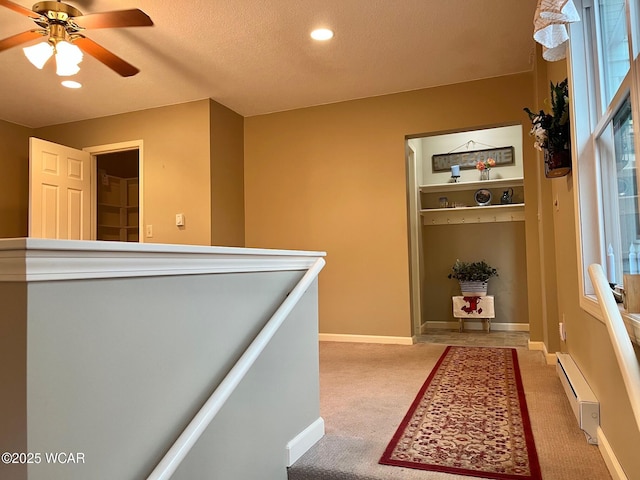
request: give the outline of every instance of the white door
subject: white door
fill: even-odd
[[[91,236],[91,153],[31,137],[29,147],[29,170],[30,182],[29,205],[29,236],[39,238],[89,240]]]

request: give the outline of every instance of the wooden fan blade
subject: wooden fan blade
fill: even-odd
[[[8,49],[28,42],[32,40],[40,38],[44,38],[41,31],[33,30],[35,31],[28,31],[20,33],[4,39],[0,41],[0,52]]]
[[[72,42],[86,53],[92,56],[120,75],[124,77],[132,76],[138,73],[139,69],[128,63],[92,40],[83,36],[80,36]]]
[[[8,0],[0,0],[0,6],[3,6],[18,13],[31,18],[36,18],[39,16],[31,10],[27,8],[15,3]]]
[[[124,10],[98,13],[85,15],[73,18],[74,23],[84,29],[109,28],[145,26],[152,26],[153,22],[149,16],[139,9]]]

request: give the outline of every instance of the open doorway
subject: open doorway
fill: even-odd
[[[524,211],[524,182],[522,148],[523,135],[522,126],[518,124],[464,131],[408,136],[406,142],[407,179],[410,235],[409,242],[413,335],[418,336],[429,333],[445,331],[457,332],[462,324],[453,312],[453,298],[461,295],[458,282],[448,278],[452,265],[458,260],[469,262],[484,261],[498,269],[499,276],[489,282],[489,296],[495,297],[495,316],[491,324],[492,330],[528,332],[527,274]],[[483,155],[490,155],[498,160],[487,178],[477,167],[477,159]],[[485,322],[465,322],[464,330],[485,330]],[[488,194],[488,201],[480,201],[478,193]],[[443,159],[452,163],[443,165]]]
[[[91,154],[92,173],[91,178],[92,203],[91,208],[91,222],[92,238],[98,240],[132,242],[144,242],[144,237],[141,233],[144,219],[144,181],[143,140],[134,140],[118,143],[86,147],[83,150]]]
[[[81,150],[34,137],[29,138],[29,215],[28,236],[38,238],[82,240],[103,240],[138,242],[143,240],[140,234],[143,219],[143,140],[137,140],[85,148]]]
[[[108,241],[139,242],[140,237],[139,226],[139,149],[133,149],[96,155],[97,183],[96,194],[97,198],[96,205],[96,239]]]

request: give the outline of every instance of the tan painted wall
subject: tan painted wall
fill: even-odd
[[[320,282],[320,331],[326,333],[407,336],[412,335],[409,296],[407,202],[405,162],[405,136],[476,128],[528,121],[522,107],[533,103],[533,76],[529,73],[462,84],[365,99],[249,118],[245,119],[245,197],[247,246],[327,250],[328,262]],[[537,248],[536,221],[526,231],[526,243]],[[524,153],[525,177],[530,169],[526,164],[534,157],[532,148]],[[530,305],[540,301],[529,294]],[[529,141],[525,127],[522,141]]]
[[[211,239],[212,245],[233,246],[244,246],[244,118],[238,114],[216,102],[210,100],[211,183],[211,212],[212,224]]]
[[[561,349],[571,354],[589,383],[600,403],[601,427],[629,479],[640,478],[640,457],[637,452],[640,441],[640,433],[634,425],[635,421],[620,372],[606,328],[602,322],[583,311],[579,305],[578,262],[577,243],[575,231],[575,207],[573,187],[570,179],[554,179],[553,184],[553,194],[558,196],[560,208],[554,215],[556,234],[556,251],[558,295],[558,316],[565,319],[567,335],[567,341],[561,345]]]
[[[36,129],[35,135],[44,139],[78,148],[142,139],[144,143],[144,223],[153,225],[153,238],[144,238],[144,242],[211,245],[210,160],[209,123],[209,99],[195,102]],[[175,213],[184,213],[186,218],[186,228],[175,227]]]
[[[555,209],[554,202],[555,197],[552,187],[554,182],[571,181],[571,176],[560,179],[547,179],[544,174],[544,162],[542,153],[536,151],[536,160],[539,166],[538,170],[539,182],[537,186],[538,218],[540,245],[538,262],[539,263],[542,293],[541,315],[542,339],[549,353],[553,353],[560,350],[558,306],[558,288],[556,272],[556,240],[561,241],[556,236],[554,216]],[[567,77],[565,64],[561,62],[547,62],[542,59],[542,49],[538,44],[537,51],[538,56],[536,64],[536,103],[530,107],[533,111],[542,109],[546,112],[550,111],[549,99],[550,95],[549,75],[558,76],[554,83]],[[534,139],[530,139],[531,145]]]
[[[539,195],[538,186],[544,174],[531,138],[526,132],[530,132],[530,121],[526,115],[523,129],[525,137],[523,148],[524,159],[523,166],[525,182],[525,189],[524,193],[525,203],[526,268],[527,272],[528,304],[528,313],[530,332],[530,342],[543,342],[543,289],[541,263],[540,259],[542,250],[540,230],[541,225],[538,214],[538,201]],[[534,105],[530,103],[522,106]]]
[[[559,209],[550,208],[553,221],[555,257],[554,282],[558,288],[555,292],[548,291],[549,296],[557,292],[557,311],[555,317],[566,322],[567,342],[561,342],[557,335],[550,335],[547,347],[550,352],[560,350],[570,353],[587,379],[600,403],[601,427],[629,479],[640,478],[640,458],[637,447],[640,443],[640,431],[634,427],[635,421],[613,349],[605,326],[602,322],[583,311],[579,304],[580,292],[578,280],[578,246],[575,228],[576,212],[572,175],[566,177],[545,181],[550,185],[543,201],[550,205],[557,197]],[[555,83],[567,77],[566,62],[546,63],[541,72],[542,80],[548,96],[550,80]],[[550,320],[547,325],[550,330],[558,327]]]
[[[31,129],[0,120],[0,172],[3,172],[0,176],[0,238],[26,237],[28,230],[27,220],[28,216],[28,171],[29,155],[28,138],[33,134]]]

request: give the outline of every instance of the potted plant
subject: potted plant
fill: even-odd
[[[535,137],[534,147],[545,154],[545,176],[549,178],[561,177],[568,174],[571,169],[571,164],[569,106],[568,79],[556,84],[550,83],[551,99],[551,113],[547,113],[541,110],[537,113],[532,112],[529,108],[524,108],[532,123],[531,135]]]
[[[486,295],[489,278],[499,275],[497,269],[487,264],[484,260],[472,262],[464,262],[457,259],[450,272],[447,278],[459,280],[461,291],[463,296],[482,296]]]

